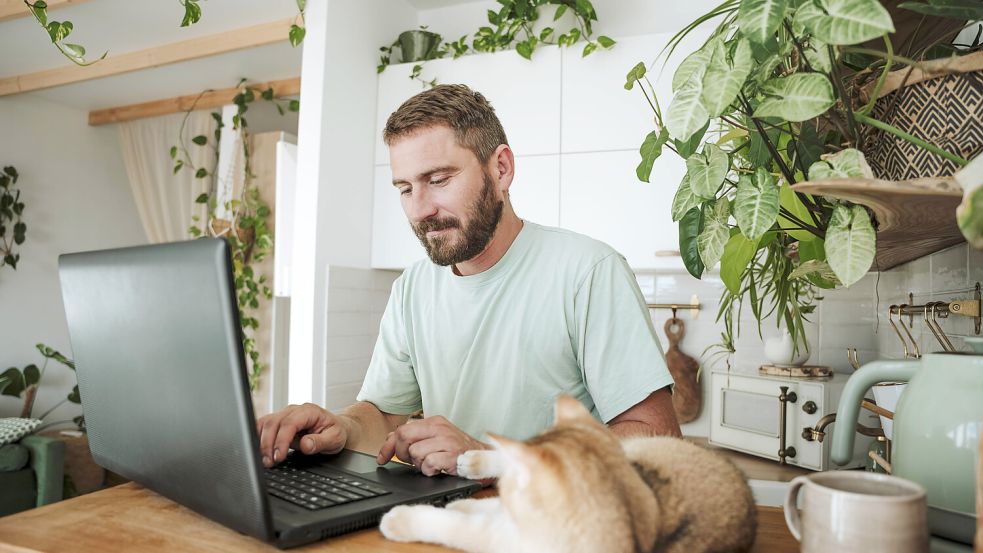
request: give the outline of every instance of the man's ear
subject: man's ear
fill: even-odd
[[[514,477],[519,489],[525,488],[530,480],[531,468],[535,459],[535,454],[529,446],[521,442],[490,433],[486,435],[495,449],[500,452],[505,462],[504,474]]]
[[[515,163],[514,154],[511,149],[507,144],[500,144],[491,155],[489,159],[490,169],[492,177],[498,188],[503,194],[508,192],[515,174]]]
[[[555,404],[554,419],[554,424],[569,422],[588,420],[594,421],[592,416],[580,402],[569,395],[561,394],[557,399]]]

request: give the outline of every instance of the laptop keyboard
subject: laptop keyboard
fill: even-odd
[[[340,474],[329,476],[308,471],[287,465],[265,470],[269,494],[310,510],[316,510],[388,494],[390,492],[378,486]]]

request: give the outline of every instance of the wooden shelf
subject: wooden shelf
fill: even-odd
[[[887,181],[875,179],[846,179],[802,182],[792,186],[794,191],[850,201],[870,208],[875,215],[877,228],[877,252],[872,270],[883,271],[965,241],[956,223],[955,210],[962,198],[961,188],[951,177],[914,179],[905,181]]]

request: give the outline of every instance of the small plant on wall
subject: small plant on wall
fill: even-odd
[[[196,179],[208,179],[209,191],[200,194],[195,201],[208,207],[204,221],[195,214],[188,232],[193,237],[224,237],[229,243],[232,254],[234,282],[243,332],[243,347],[251,366],[249,378],[251,390],[256,389],[265,366],[260,360],[253,334],[259,330],[260,323],[254,312],[259,308],[260,297],[272,299],[267,275],[258,273],[254,266],[273,251],[273,235],[269,225],[270,209],[260,197],[260,190],[254,185],[256,176],[252,171],[250,142],[245,114],[252,103],[258,99],[271,102],[282,116],[287,111],[299,111],[299,100],[282,101],[275,98],[273,89],[259,90],[241,82],[236,86],[241,90],[232,100],[237,109],[232,118],[233,130],[241,130],[241,140],[237,142],[243,165],[244,179],[239,197],[222,202],[223,212],[231,214],[230,220],[219,217],[217,164],[222,131],[225,126],[220,112],[211,112],[217,124],[212,140],[203,135],[192,137],[189,145],[182,140],[170,149],[170,157],[175,161],[174,174],[184,170],[192,171]],[[192,147],[211,148],[214,153],[212,167],[195,166],[189,151]],[[194,103],[186,114],[178,136],[183,137],[188,116],[195,108]]]
[[[14,166],[6,166],[0,174],[0,268],[8,266],[15,270],[21,255],[14,250],[25,242],[27,228],[26,223],[22,220],[25,204],[20,198],[21,192],[16,186],[19,176]]]
[[[879,94],[892,67],[918,68],[921,59],[939,54],[942,43],[920,40],[917,25],[899,53],[891,38],[896,29],[890,12],[878,0],[726,0],[678,33],[662,53],[673,51],[687,34],[711,19],[721,20],[704,44],[680,63],[672,78],[673,99],[663,111],[642,62],[628,72],[625,89],[639,88],[654,112],[656,127],[643,141],[637,178],[648,183],[656,159],[668,148],[686,160],[686,172],[675,193],[670,216],[679,223],[680,250],[686,269],[697,279],[719,263],[725,288],[718,317],[723,323],[722,351],[733,352],[742,308],[750,309],[761,333],[761,321],[772,317],[793,335],[796,350],[807,345],[804,322],[814,310],[819,290],[852,285],[867,273],[875,258],[875,221],[865,207],[847,201],[796,192],[791,185],[805,181],[876,178],[864,155],[874,142],[895,136],[958,169],[967,159],[876,118]],[[983,18],[983,3],[934,0],[929,4],[910,2],[900,5],[923,13],[956,19],[950,27],[957,32],[969,20]],[[980,49],[979,38],[961,51],[947,50],[944,55],[970,53]],[[883,50],[869,48],[867,41],[883,42]]]

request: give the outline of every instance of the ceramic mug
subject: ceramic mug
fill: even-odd
[[[796,477],[791,482],[784,502],[784,512],[787,525],[794,537],[801,542],[803,553],[848,552],[928,553],[927,507],[925,490],[918,484],[895,476],[855,471],[831,471]],[[800,489],[803,496],[801,517],[796,507]]]

